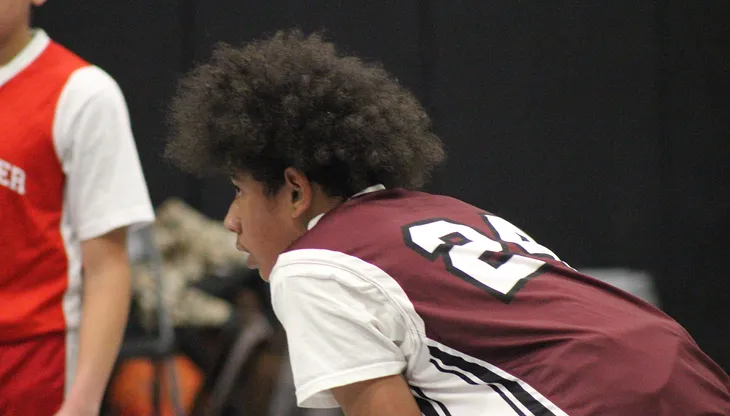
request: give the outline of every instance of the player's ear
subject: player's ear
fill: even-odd
[[[34,6],[38,7],[43,5],[46,1],[47,0],[31,0],[31,4]]]
[[[293,216],[297,217],[303,214],[309,207],[313,196],[312,192],[313,192],[311,184],[305,174],[296,168],[290,167],[284,171],[284,176],[285,182],[284,186],[289,194],[290,203],[293,209]]]

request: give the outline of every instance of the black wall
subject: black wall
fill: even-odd
[[[346,51],[380,61],[423,100],[446,144],[449,158],[428,189],[458,197],[512,220],[576,267],[630,267],[648,270],[656,277],[664,309],[686,326],[710,355],[730,370],[730,276],[727,269],[730,245],[730,62],[730,2],[722,0],[693,2],[600,2],[596,1],[510,2],[403,0],[396,7],[373,1],[337,2],[168,0],[112,2],[77,1],[50,2],[37,11],[36,22],[59,41],[114,75],[126,94],[141,157],[155,205],[172,196],[182,197],[206,214],[221,219],[232,191],[225,182],[188,178],[161,161],[164,110],[178,74],[207,57],[215,41],[239,42],[294,26],[310,31],[322,29]]]

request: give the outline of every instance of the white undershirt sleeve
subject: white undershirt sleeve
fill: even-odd
[[[89,66],[75,71],[71,76],[60,96],[53,127],[54,141],[66,178],[65,196],[72,226],[81,241],[94,238],[120,227],[147,224],[155,219],[132,133],[127,108],[122,93],[115,81],[98,67]]]
[[[271,281],[272,301],[277,316],[286,330],[290,357],[297,393],[297,401],[300,407],[338,407],[329,389],[336,387],[376,378],[402,373],[406,366],[406,359],[398,345],[398,340],[404,337],[405,330],[395,309],[390,307],[390,302],[378,286],[348,270],[322,264],[293,264],[278,268]]]

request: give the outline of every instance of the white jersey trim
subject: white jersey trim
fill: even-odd
[[[79,329],[67,329],[66,336],[66,342],[65,346],[66,356],[64,397],[68,397],[69,394],[74,382],[75,378],[78,359],[79,341]]]
[[[82,269],[81,248],[70,220],[70,212],[68,208],[67,195],[64,194],[60,231],[64,245],[67,261],[67,287],[63,297],[62,306],[66,323],[66,330],[69,331],[77,330],[80,323],[80,318],[82,306]],[[71,358],[67,348],[67,361]]]

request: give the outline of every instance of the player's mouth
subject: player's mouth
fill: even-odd
[[[237,242],[236,245],[237,250],[238,250],[242,252],[244,257],[244,261],[247,267],[251,269],[256,269],[258,268],[258,264],[256,260],[247,249],[246,247],[242,245]]]

